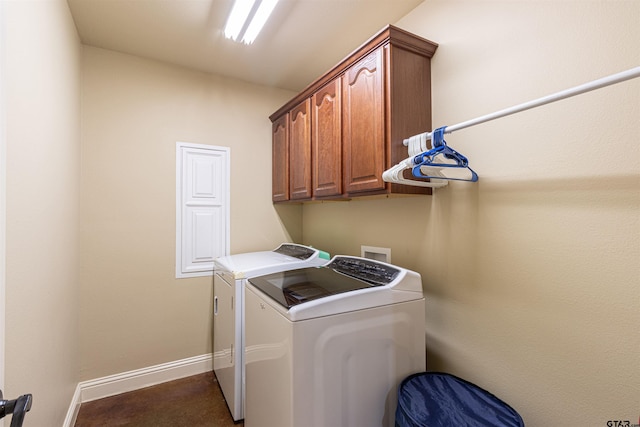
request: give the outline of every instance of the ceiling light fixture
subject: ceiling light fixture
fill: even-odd
[[[241,41],[246,44],[251,44],[255,39],[261,30],[277,4],[278,0],[262,0],[245,33]]]
[[[227,21],[224,32],[225,32],[225,37],[230,38],[235,41],[238,37],[253,7],[255,0],[236,0]]]
[[[251,12],[255,9],[255,0],[236,0],[230,14],[224,31],[227,38],[237,41],[244,28],[246,27],[241,41],[246,44],[252,44],[261,30],[277,4],[278,0],[261,0],[253,16],[251,16]],[[246,23],[250,17],[252,19],[247,27]]]

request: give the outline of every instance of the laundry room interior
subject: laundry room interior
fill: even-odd
[[[451,373],[490,391],[516,409],[528,427],[560,425],[607,426],[640,424],[640,78],[634,78],[446,134],[446,143],[465,156],[478,177],[477,182],[451,181],[427,194],[375,194],[345,198],[273,202],[272,123],[270,116],[388,24],[438,45],[430,60],[430,99],[407,99],[407,103],[424,102],[430,126],[402,137],[462,122],[640,66],[640,2],[633,0],[480,0],[357,0],[369,8],[386,7],[395,12],[378,21],[339,14],[351,2],[303,0],[317,11],[302,28],[311,42],[316,25],[336,29],[315,51],[292,50],[287,73],[278,73],[274,61],[258,64],[242,58],[231,65],[238,73],[219,74],[205,71],[207,60],[190,62],[180,39],[159,34],[155,41],[138,36],[155,17],[166,18],[179,3],[184,17],[198,23],[179,34],[188,39],[190,31],[219,38],[224,21],[211,23],[212,7],[230,9],[231,1],[0,0],[0,256],[0,388],[7,399],[30,392],[34,399],[23,425],[71,427],[79,407],[94,388],[110,381],[117,393],[145,385],[132,378],[151,371],[155,383],[212,369],[213,275],[177,277],[176,143],[228,148],[228,240],[223,255],[271,250],[286,242],[309,246],[331,254],[360,257],[363,246],[388,249],[389,263],[418,273],[423,283],[426,371]],[[278,30],[267,25],[250,48],[265,49],[260,37],[277,41]],[[112,35],[109,48],[100,42],[101,33]],[[223,49],[249,48],[230,40]],[[122,26],[112,26],[112,13],[121,16]],[[162,54],[177,49],[175,62]],[[292,0],[280,0],[295,12]]]

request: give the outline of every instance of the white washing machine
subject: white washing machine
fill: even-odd
[[[339,256],[323,267],[281,272],[249,279],[245,296],[246,340],[245,345],[246,380],[245,427],[374,427],[394,425],[398,385],[406,376],[425,370],[425,305],[420,274],[409,270],[364,258]]]
[[[234,421],[243,420],[244,414],[244,284],[248,278],[275,272],[322,265],[329,262],[329,254],[307,246],[285,243],[274,250],[237,254],[214,259],[214,310],[213,333],[213,364],[215,373]]]

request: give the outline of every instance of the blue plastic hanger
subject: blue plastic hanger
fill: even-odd
[[[444,136],[446,126],[433,130],[432,137],[432,149],[429,150],[415,156],[413,160],[415,165],[412,169],[413,176],[417,178],[428,178],[454,180],[474,182],[478,181],[478,175],[468,165],[468,159],[447,145]]]

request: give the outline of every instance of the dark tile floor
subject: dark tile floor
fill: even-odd
[[[74,427],[109,427],[124,426],[147,427],[236,427],[243,426],[242,422],[234,423],[213,372],[209,372],[106,398],[82,404]]]

